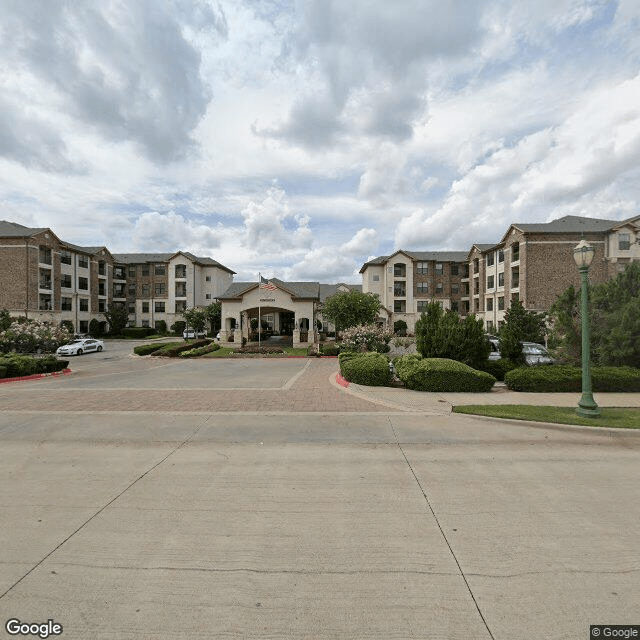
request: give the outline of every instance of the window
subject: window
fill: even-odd
[[[147,301],[143,301],[142,304],[142,313],[149,313],[149,304],[151,304]]]
[[[498,286],[500,287],[504,287],[504,272],[500,272],[498,275]]]
[[[150,290],[150,285],[148,284],[143,284],[141,288],[141,293],[142,297],[144,297],[149,296]]]
[[[420,300],[421,301],[417,301],[417,311],[420,312],[426,311],[427,307],[429,303],[428,301]]]
[[[144,276],[149,276],[150,274],[150,268],[149,264],[143,264],[141,268],[141,275]]]
[[[492,266],[494,265],[495,257],[495,252],[491,252],[487,254],[486,259],[486,265],[488,266]]]
[[[454,294],[459,294],[460,290],[460,288],[459,284],[452,284],[451,287],[451,293]]]
[[[141,326],[144,327],[149,327],[149,320],[142,320],[141,322]]]
[[[459,275],[459,265],[457,264],[451,264],[450,268],[451,274],[452,276],[456,276]]]
[[[79,277],[78,280],[78,289],[81,290],[88,290],[88,278],[84,277]]]
[[[474,283],[474,295],[478,295],[479,293],[479,282],[476,280]]]
[[[513,244],[511,249],[512,253],[512,262],[515,262],[519,260],[519,243],[517,242]]]
[[[498,263],[503,263],[504,261],[504,251],[503,249],[499,249],[498,252]]]
[[[206,276],[205,279],[206,282],[211,282],[211,276]]]
[[[103,313],[105,312],[106,308],[106,301],[104,300],[99,300],[98,303],[98,312]]]
[[[155,295],[164,295],[165,293],[165,284],[163,283],[155,283]]]
[[[163,264],[156,264],[154,267],[154,275],[159,276],[164,276],[166,272],[165,265]]]
[[[41,247],[39,249],[39,262],[45,264],[52,264],[52,260],[51,255],[51,248]]]
[[[489,311],[493,311],[493,298],[487,298],[486,301],[486,310]]]
[[[444,269],[443,264],[436,263],[435,266],[435,274],[438,275],[444,275]]]
[[[468,300],[463,302],[463,312],[466,313],[464,314],[469,313],[470,307],[469,301]]]
[[[88,324],[89,324],[88,320],[83,320],[79,321],[79,329],[80,333],[88,333]]]
[[[405,313],[406,311],[406,301],[404,300],[394,300],[394,312]]]
[[[115,283],[113,289],[113,297],[116,298],[121,298],[125,297],[126,293],[125,285],[121,283]]]
[[[205,299],[210,300],[212,296],[212,294],[208,293],[206,294],[205,295]]]
[[[428,292],[428,283],[424,282],[417,283],[416,290],[418,294],[427,294]]]
[[[128,290],[128,295],[131,296],[135,297],[136,293],[136,286],[134,285],[129,285]]]
[[[98,295],[101,296],[106,296],[106,288],[104,282],[99,282],[98,289]]]
[[[60,262],[63,264],[71,265],[72,263],[72,255],[69,251],[63,250],[60,253]]]
[[[186,288],[186,283],[182,282],[176,282],[175,285],[175,297],[186,297],[187,293]]]
[[[619,233],[618,236],[618,250],[630,250],[630,234],[626,233]]]
[[[502,296],[498,297],[498,310],[504,310],[504,298],[505,297]]]
[[[175,313],[180,313],[186,310],[186,301],[184,300],[180,300],[175,302]]]
[[[61,274],[61,287],[64,288],[72,288],[72,278],[71,274]]]
[[[406,265],[403,263],[397,263],[395,264],[394,265],[394,276],[397,277],[406,277]]]
[[[519,267],[514,267],[511,271],[511,288],[515,288],[519,287]]]
[[[439,293],[443,293],[443,283],[436,283],[436,294]]]
[[[127,307],[128,313],[129,314],[135,314],[136,312],[136,308],[135,303],[129,303]]]
[[[101,275],[106,275],[106,266],[104,261],[99,261],[98,264],[98,274]]]
[[[86,256],[78,256],[78,267],[81,268],[88,268],[88,257]]]
[[[136,266],[134,265],[132,265],[128,267],[127,271],[128,277],[135,278],[136,276]]]
[[[64,311],[71,311],[72,309],[72,299],[68,297],[62,297],[61,300],[61,310]]]
[[[160,302],[156,301],[154,304],[154,311],[157,313],[164,313],[165,311],[165,302]]]
[[[474,274],[479,273],[479,260],[477,257],[473,262],[473,270]]]
[[[373,275],[372,277],[372,281],[377,282],[379,282],[380,278],[379,275]]]
[[[428,262],[417,262],[417,273],[423,275],[429,274],[428,273]]]
[[[401,281],[396,281],[398,282],[394,282],[394,296],[399,297],[405,297],[406,293],[405,282]]]
[[[178,264],[180,265],[175,265],[175,278],[186,278],[186,265],[182,264]]]
[[[491,275],[487,277],[487,289],[493,289],[495,285],[494,276],[495,275]]]
[[[125,268],[121,266],[116,266],[118,267],[114,267],[114,278],[122,280],[126,279],[126,275]]]
[[[89,300],[86,298],[80,298],[79,301],[79,310],[82,312],[88,312],[89,310]]]

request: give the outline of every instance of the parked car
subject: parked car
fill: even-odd
[[[522,342],[522,348],[525,358],[526,364],[532,366],[542,364],[555,364],[556,360],[552,358],[546,348],[541,344],[530,342]]]
[[[556,360],[551,357],[545,346],[537,343],[529,342],[521,342],[525,363],[530,366],[545,364],[555,364]],[[488,339],[491,346],[491,351],[487,360],[493,361],[501,359],[499,339],[492,336]]]
[[[76,355],[81,355],[84,353],[95,351],[100,353],[104,347],[104,343],[99,340],[91,338],[85,338],[81,339],[76,339],[58,348],[56,352],[57,356]]]
[[[206,337],[206,331],[202,330],[197,331],[193,329],[185,329],[183,332],[183,339],[189,339],[202,338]]]

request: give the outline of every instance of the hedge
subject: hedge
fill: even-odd
[[[397,375],[407,388],[420,391],[439,392],[489,392],[497,379],[491,374],[473,369],[464,363],[454,360],[438,358],[422,358],[417,355],[406,355],[395,358],[394,363]]]
[[[282,354],[286,352],[282,347],[276,346],[249,345],[243,347],[235,348],[232,353],[239,354]]]
[[[122,334],[127,338],[142,339],[146,337],[155,333],[155,329],[148,327],[127,327],[122,330]]]
[[[36,358],[29,356],[12,354],[0,357],[0,377],[5,377],[9,378],[26,376],[39,373],[47,373],[60,371],[68,367],[69,360],[59,360],[53,355],[42,358]]]
[[[334,343],[327,344],[320,344],[320,351],[321,355],[326,356],[335,356],[339,355],[340,351],[339,346]]]
[[[536,392],[582,392],[582,372],[580,367],[568,365],[539,365],[541,366],[519,368],[509,372],[505,376],[505,382],[508,388],[515,391]],[[640,369],[628,367],[593,367],[591,370],[592,390],[596,392],[640,392]]]
[[[160,349],[168,346],[167,343],[155,343],[145,344],[137,346],[132,350],[136,355],[143,356],[148,355]],[[168,343],[172,346],[176,346],[184,343],[180,342],[174,343]]]
[[[154,356],[179,357],[182,352],[206,346],[210,344],[210,340],[202,339],[188,343],[182,342],[177,344],[173,343],[168,344],[153,352],[151,355]]]
[[[202,347],[188,349],[190,350],[182,351],[180,354],[181,357],[195,357],[203,355],[207,353],[219,350],[221,346],[214,342],[212,342]]]
[[[357,384],[369,386],[385,386],[389,384],[392,376],[390,371],[388,359],[383,355],[375,352],[361,353],[356,353],[346,352],[339,355],[339,364],[342,376],[348,381]]]
[[[498,380],[503,381],[505,377],[506,373],[523,365],[521,365],[506,358],[502,358],[497,360],[488,360],[480,367],[478,367],[479,370],[484,371],[494,376]]]

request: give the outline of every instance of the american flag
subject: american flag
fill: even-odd
[[[272,291],[276,291],[277,287],[271,282],[260,276],[260,289],[265,290]]]

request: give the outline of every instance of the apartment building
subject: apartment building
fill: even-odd
[[[380,320],[391,326],[398,320],[403,320],[407,323],[408,331],[413,332],[416,321],[431,299],[438,300],[445,309],[451,309],[463,314],[468,313],[470,297],[467,253],[462,251],[448,252],[417,252],[400,250],[389,256],[380,256],[364,264],[360,270],[362,277],[362,290],[366,293],[370,292],[378,295],[382,304]]]
[[[640,216],[618,221],[572,216],[566,216],[548,223],[512,223],[499,242],[492,244],[474,244],[468,252],[437,253],[398,251],[391,256],[382,256],[366,263],[360,270],[363,278],[363,290],[378,293],[386,311],[385,321],[390,324],[399,319],[405,320],[411,332],[422,309],[431,298],[440,301],[444,308],[456,309],[463,315],[474,313],[484,319],[488,331],[497,330],[504,321],[505,314],[514,300],[520,300],[525,308],[532,311],[548,311],[555,300],[569,285],[579,286],[580,280],[571,250],[584,238],[596,248],[596,254],[589,272],[590,283],[599,283],[605,281],[624,269],[630,261],[640,260]],[[428,274],[433,274],[433,281],[428,281]]]
[[[210,258],[197,257],[187,252],[148,254],[113,254],[105,247],[83,247],[64,241],[48,228],[32,228],[8,221],[0,221],[0,308],[9,310],[12,315],[21,315],[58,324],[63,320],[70,320],[77,332],[88,332],[91,319],[104,320],[103,313],[113,305],[123,305],[129,311],[129,326],[157,326],[161,320],[169,326],[181,317],[182,310],[195,306],[205,306],[215,300],[218,294],[227,289],[235,272]]]

